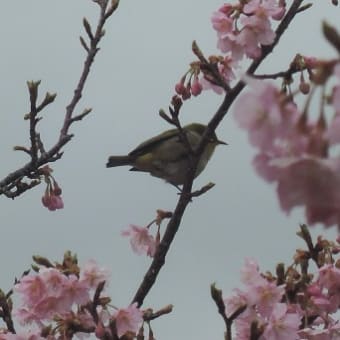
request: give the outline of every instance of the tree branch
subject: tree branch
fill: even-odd
[[[161,269],[165,262],[165,258],[172,242],[178,230],[186,208],[191,199],[191,194],[192,186],[197,166],[204,149],[208,142],[209,138],[226,115],[230,107],[245,86],[244,81],[239,81],[225,96],[222,103],[210,121],[199,145],[192,159],[192,165],[188,173],[178,202],[172,217],[167,226],[165,232],[156,252],[155,256],[138,289],[132,301],[141,306],[146,296],[149,292],[154,284]],[[296,15],[303,0],[295,0],[290,7],[288,11],[276,30],[276,37],[274,41],[271,45],[262,47],[262,54],[260,58],[252,62],[247,71],[248,74],[253,74],[259,66],[272,51],[289,25]]]
[[[107,20],[117,8],[119,1],[105,0],[97,2],[100,8],[100,13],[99,18],[94,36],[89,35],[91,31],[90,25],[86,19],[84,21],[85,30],[90,37],[90,45],[86,50],[87,52],[82,72],[70,102],[67,106],[63,124],[57,142],[47,151],[45,151],[39,135],[36,130],[36,125],[39,120],[37,115],[43,108],[54,100],[55,96],[47,93],[42,103],[37,106],[38,88],[39,82],[28,82],[31,106],[30,112],[26,117],[30,122],[30,137],[31,145],[30,149],[26,148],[31,156],[31,160],[20,168],[10,173],[0,181],[0,195],[2,194],[13,199],[34,186],[22,182],[25,177],[35,180],[34,184],[37,185],[41,175],[39,167],[62,157],[61,149],[72,139],[73,135],[68,132],[71,124],[84,118],[91,110],[85,109],[80,115],[73,116],[76,106],[81,98],[85,84],[96,55],[99,50],[98,46],[104,34],[104,26]],[[84,39],[81,37],[81,43],[83,47],[87,46]],[[24,151],[24,147],[20,147],[16,149]]]

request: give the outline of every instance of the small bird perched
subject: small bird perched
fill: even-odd
[[[153,176],[158,177],[176,186],[184,184],[187,172],[190,167],[190,151],[188,145],[186,145],[181,138],[179,130],[176,128],[164,132],[142,143],[133,150],[127,156],[110,156],[105,167],[112,167],[129,165],[132,166],[131,171],[137,171],[148,172]],[[205,124],[193,123],[183,127],[183,131],[192,150],[196,149],[200,142],[206,128]],[[214,132],[200,157],[195,175],[195,179],[204,169],[218,144],[227,144],[219,140]]]

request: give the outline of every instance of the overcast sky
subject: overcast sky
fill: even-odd
[[[63,191],[65,209],[51,213],[41,205],[40,200],[45,189],[42,184],[13,201],[1,196],[1,226],[0,287],[6,291],[10,289],[14,279],[30,266],[32,254],[40,254],[54,260],[61,260],[65,250],[76,252],[81,263],[91,258],[112,270],[109,292],[115,305],[126,306],[130,302],[150,263],[150,259],[133,254],[126,239],[119,233],[130,224],[145,225],[153,219],[156,209],[173,210],[178,198],[176,190],[171,186],[146,174],[132,173],[126,168],[105,169],[107,155],[127,153],[139,143],[169,127],[158,115],[158,109],[168,107],[174,86],[192,60],[191,43],[194,38],[206,54],[217,54],[215,32],[211,29],[210,16],[222,3],[216,0],[130,1],[124,0],[106,27],[106,34],[77,112],[92,106],[93,114],[71,128],[76,137],[65,147],[63,159],[53,164],[54,174]],[[252,256],[259,261],[262,270],[274,270],[276,262],[290,263],[294,250],[304,244],[295,236],[299,223],[306,222],[301,209],[296,209],[289,217],[280,211],[274,187],[257,178],[250,163],[256,151],[249,146],[245,133],[237,128],[229,113],[217,131],[219,138],[228,142],[229,146],[219,147],[205,171],[195,182],[195,189],[211,181],[216,183],[216,187],[189,205],[178,233],[156,284],[145,301],[145,307],[160,308],[170,303],[175,305],[173,313],[153,322],[156,338],[162,340],[185,339],[223,339],[224,326],[209,295],[209,285],[214,282],[227,293],[239,284],[239,271],[246,257]],[[79,43],[82,19],[85,15],[91,22],[96,22],[98,7],[90,0],[49,0],[21,1],[3,0],[0,14],[1,58],[0,66],[1,84],[0,144],[2,159],[1,178],[28,161],[25,154],[11,151],[14,145],[29,145],[27,122],[22,118],[29,110],[26,80],[41,80],[41,98],[46,91],[59,93],[57,99],[44,113],[39,128],[46,147],[56,141],[65,111],[82,68],[84,53]],[[325,18],[334,24],[338,24],[339,10],[327,1],[318,1],[309,12],[299,15],[273,55],[269,57],[262,70],[275,71],[284,70],[297,52],[308,55],[331,57],[336,55],[321,38],[320,25]],[[182,110],[182,122],[208,122],[223,98],[211,93],[205,94],[185,104]],[[331,237],[337,233],[334,227],[325,234]],[[315,236],[323,230],[315,226],[312,230]]]

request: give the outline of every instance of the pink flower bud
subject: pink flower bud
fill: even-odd
[[[192,84],[191,88],[191,92],[194,96],[198,96],[202,91],[202,87],[203,88],[201,84],[198,79],[198,77],[195,77],[194,82]]]
[[[42,204],[51,211],[54,211],[58,209],[62,209],[64,206],[61,196],[57,196],[53,194],[48,193],[44,193],[46,194],[42,197]]]
[[[182,95],[186,92],[186,89],[182,80],[180,82],[175,85],[175,90],[177,94]]]
[[[42,204],[46,207],[49,207],[50,203],[50,196],[49,196],[45,194],[41,199],[42,200]]]

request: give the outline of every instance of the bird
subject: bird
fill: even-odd
[[[208,126],[198,123],[192,123],[183,127],[182,130],[186,137],[188,144],[184,142],[182,137],[178,128],[171,129],[164,132],[141,143],[127,155],[119,156],[109,156],[106,166],[108,168],[120,166],[132,166],[131,171],[138,171],[150,173],[152,176],[160,178],[177,187],[183,184],[185,180],[191,164],[192,153],[198,146],[205,131]],[[214,151],[216,146],[222,144],[227,144],[217,138],[215,132],[213,132],[199,159],[195,174],[195,178],[204,170]]]

